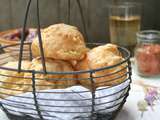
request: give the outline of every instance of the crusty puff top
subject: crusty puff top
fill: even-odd
[[[64,24],[54,24],[56,25],[52,25],[47,28],[43,30],[42,31],[42,38],[44,51],[45,57],[57,59],[66,60],[79,60],[83,58],[85,53],[86,53],[88,49],[86,47],[83,35],[80,33],[76,27]],[[36,37],[34,41],[33,39],[32,48],[33,54],[36,56],[40,56],[39,47],[38,37]]]

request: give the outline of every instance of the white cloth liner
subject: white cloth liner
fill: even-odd
[[[38,104],[44,105],[39,107],[42,113],[44,119],[51,120],[82,120],[80,119],[75,119],[78,117],[87,117],[91,115],[91,107],[48,107],[51,106],[83,106],[92,105],[92,101],[90,100],[82,100],[80,99],[91,99],[92,97],[91,91],[90,93],[88,89],[87,89],[81,86],[73,86],[73,87],[62,89],[44,90],[40,92],[49,92],[47,93],[38,93],[36,94],[37,98],[52,99],[63,99],[64,101],[44,100],[38,100]],[[128,81],[114,87],[111,87],[107,89],[102,88],[98,88],[95,94],[95,98],[101,97],[105,98],[97,99],[95,100],[95,104],[99,104],[95,106],[95,110],[105,109],[99,113],[103,114],[114,111],[115,110],[120,106],[118,105],[114,107],[110,108],[108,107],[115,105],[119,103],[124,99],[123,95],[127,93],[128,88],[125,87],[127,87],[130,83],[129,79]],[[24,93],[17,96],[22,96],[18,97],[13,96],[6,99],[0,101],[2,103],[4,103],[4,107],[11,110],[8,111],[12,114],[23,116],[22,112],[27,114],[28,113],[37,114],[37,111],[33,110],[27,110],[27,108],[32,109],[36,109],[36,107],[34,106],[35,103],[33,99],[22,98],[21,97],[26,97],[30,97],[34,98],[32,93]],[[59,94],[55,94],[51,92],[72,92],[72,94],[65,94],[63,93]],[[63,113],[53,112],[51,111],[71,112],[78,112],[73,114],[71,113]],[[65,101],[66,100],[76,100],[78,99],[80,100],[82,101]],[[31,117],[38,118],[38,116],[36,115],[30,115]],[[33,105],[23,104],[23,102],[33,104]],[[55,118],[51,117],[47,117],[47,115],[51,116],[55,116]],[[17,101],[16,103],[10,101],[10,100]],[[89,92],[79,93],[83,91],[87,91]],[[121,91],[121,92],[114,94],[115,93],[119,91]],[[108,97],[103,96],[107,96],[108,95],[112,95]],[[77,113],[79,112],[86,112],[84,113]],[[121,90],[125,88],[126,88],[126,89],[122,91]],[[113,102],[108,102],[110,101],[115,101]],[[10,111],[13,110],[17,112]],[[48,112],[46,111],[44,110],[48,110]],[[14,107],[18,107],[18,108],[16,108]],[[23,107],[21,108],[19,108],[19,107]],[[118,99],[120,100],[115,100]],[[106,104],[101,104],[104,103]]]

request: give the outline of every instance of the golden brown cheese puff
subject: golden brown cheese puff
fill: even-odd
[[[83,35],[80,32],[76,27],[64,24],[54,24],[56,25],[52,25],[42,31],[42,36],[43,46],[45,57],[49,58],[65,60],[79,60],[83,59],[84,55],[87,51],[87,50],[84,39]],[[32,51],[34,56],[40,56],[39,44],[38,37],[37,37],[33,40],[32,47]]]
[[[74,67],[72,68],[76,68],[77,64],[78,64],[78,60],[68,60],[68,62]],[[84,54],[84,58],[86,56],[87,52],[91,51],[90,50],[88,47],[87,50],[86,54]],[[80,60],[79,59],[79,61],[80,61]]]
[[[79,62],[77,65],[76,69],[79,70],[85,70],[96,69],[105,67],[114,65],[123,61],[123,58],[122,58],[120,53],[115,45],[109,44],[105,44],[107,45],[100,46],[95,48],[88,52],[86,58]],[[122,65],[115,67],[111,69],[103,70],[93,73],[93,77],[100,77],[101,78],[94,78],[95,85],[96,89],[97,87],[110,86],[118,84],[125,80],[126,76],[127,75],[123,75],[128,71],[125,69],[120,72],[118,72],[120,70],[126,67],[126,64],[122,64]],[[81,74],[77,77],[82,80],[79,80],[80,84],[86,87],[91,89],[91,81],[89,80],[84,80],[86,78],[90,78],[90,74],[86,73],[85,74]],[[109,75],[107,74],[111,74],[113,75],[106,76],[104,75]],[[114,73],[117,72],[119,73],[113,74],[111,73]],[[121,77],[120,79],[116,77]],[[99,76],[103,76],[104,77],[101,77]],[[114,79],[116,80],[111,80]]]
[[[24,72],[19,73],[14,71],[5,70],[1,70],[0,73],[1,74],[0,77],[0,88],[1,94],[0,92],[0,98],[4,98],[9,97],[9,96],[2,94],[3,93],[13,95],[19,94],[24,92],[28,90],[28,86],[21,85],[19,84],[23,84],[27,82],[23,80]],[[18,61],[14,62],[9,62],[2,67],[4,67],[8,68],[17,69],[18,67]],[[28,70],[30,68],[31,64],[31,62],[27,61],[22,61],[22,69],[24,70]],[[7,76],[11,76],[12,77],[7,77]],[[4,75],[6,76],[3,76]]]
[[[42,74],[35,74],[35,78],[36,88],[37,90],[50,89],[54,89],[65,88],[76,85],[77,83],[76,76],[71,74],[46,74],[48,75]],[[74,70],[71,64],[65,61],[59,60],[55,60],[47,58],[46,59],[46,68],[48,72],[65,72],[74,71]],[[37,71],[43,71],[43,69],[42,65],[41,60],[40,58],[35,58],[37,59],[33,59],[32,64],[30,69]],[[25,77],[30,78],[31,78],[31,74],[25,74]]]

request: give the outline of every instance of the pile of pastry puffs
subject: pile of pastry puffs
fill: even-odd
[[[123,69],[126,67],[126,64],[122,64],[118,66],[111,68],[106,69],[91,73],[92,75],[88,72],[77,74],[63,74],[63,72],[80,71],[85,71],[102,68],[115,65],[123,61],[124,59],[121,54],[116,45],[112,44],[107,44],[96,47],[91,49],[87,47],[84,38],[82,34],[77,27],[72,26],[64,24],[55,24],[43,29],[41,32],[42,37],[43,47],[47,72],[61,72],[62,74],[45,74],[40,73],[35,75],[35,84],[36,90],[57,89],[61,89],[77,85],[81,85],[89,89],[94,86],[95,88],[99,87],[103,87],[116,85],[122,82],[126,79],[126,75],[127,69]],[[16,95],[21,93],[30,92],[32,91],[32,80],[33,76],[31,73],[27,73],[23,72],[19,73],[14,71],[0,70],[0,88],[3,93],[7,93],[9,97],[9,95]],[[33,39],[32,45],[32,51],[34,58],[32,61],[22,61],[22,70],[28,70],[43,71],[43,67],[41,61],[41,56],[40,52],[38,36]],[[7,62],[3,67],[18,69],[18,61]],[[1,98],[5,98],[8,96],[1,93],[0,96]],[[93,78],[91,82],[91,77]]]

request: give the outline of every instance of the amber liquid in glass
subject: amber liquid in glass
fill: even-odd
[[[140,29],[140,23],[141,19],[140,16],[135,16],[123,17],[115,16],[111,16],[110,19],[110,27],[111,43],[112,43],[125,47],[130,50],[132,54],[133,54],[135,46],[136,46],[136,34]]]

